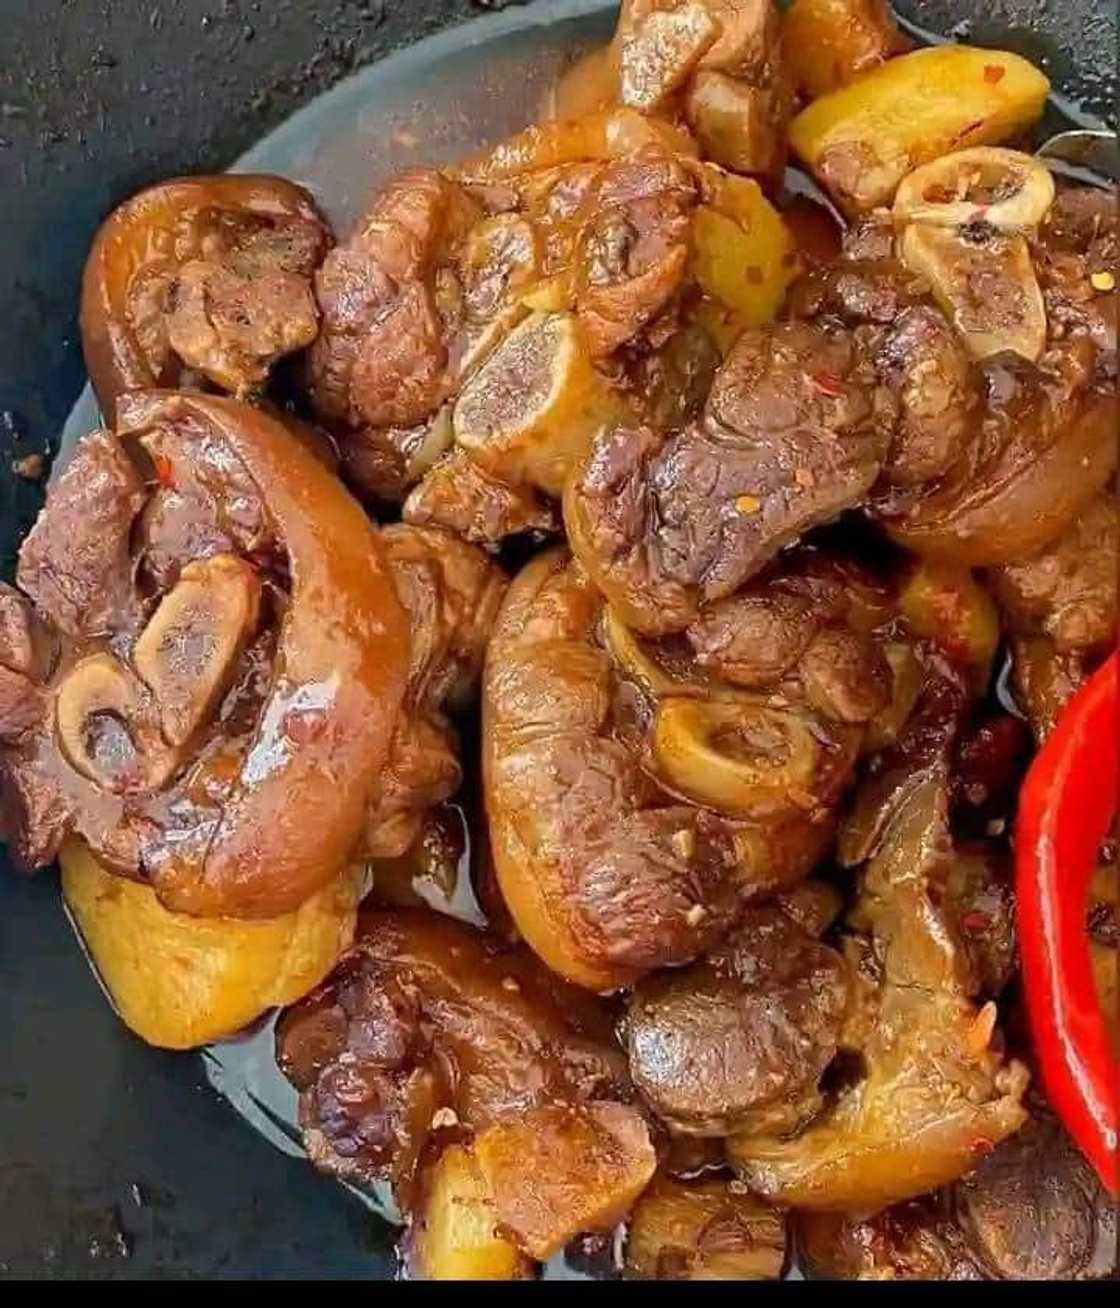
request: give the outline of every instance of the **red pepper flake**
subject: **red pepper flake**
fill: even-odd
[[[746,280],[749,284],[757,286],[762,284],[763,276],[761,269],[752,265],[747,267],[745,272]]]
[[[819,393],[832,398],[837,398],[845,394],[845,387],[842,379],[834,374],[826,372],[810,374],[810,380]]]
[[[994,1146],[992,1140],[977,1137],[971,1143],[971,1151],[977,1155],[983,1155],[991,1152]]]
[[[983,73],[984,81],[989,84],[994,85],[998,84],[1004,77],[1006,73],[1006,68],[1000,65],[990,64],[984,67]]]
[[[153,463],[157,482],[165,489],[175,489],[175,482],[172,462],[166,454],[156,452],[153,457]]]

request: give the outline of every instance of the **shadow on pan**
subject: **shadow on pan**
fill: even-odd
[[[0,556],[6,576],[40,502],[41,486],[11,473],[13,459],[50,452],[84,380],[74,318],[81,265],[95,227],[112,205],[142,185],[169,175],[225,168],[300,107],[366,65],[373,65],[275,138],[267,162],[318,181],[345,161],[329,159],[341,122],[362,147],[344,162],[350,174],[371,181],[397,164],[380,121],[386,112],[416,120],[424,158],[452,157],[480,133],[497,136],[530,116],[539,89],[572,49],[610,30],[607,0],[541,0],[524,7],[488,0],[120,0],[112,6],[87,0],[0,0],[0,29],[21,58],[0,64],[0,192],[5,196],[5,239],[0,248],[0,285],[7,291],[0,363]],[[392,1237],[360,1203],[248,1129],[207,1084],[198,1055],[156,1053],[129,1036],[105,1004],[62,912],[53,877],[20,880],[0,872],[0,1276],[121,1278],[168,1277],[383,1278],[392,1273]],[[1115,123],[1117,14],[1110,0],[899,0],[901,13],[927,31],[1012,47],[1042,63],[1075,108]],[[362,195],[336,185],[328,206],[343,223]],[[423,47],[381,63],[387,53],[454,26]],[[457,28],[484,9],[504,11]],[[353,110],[365,114],[355,137]]]

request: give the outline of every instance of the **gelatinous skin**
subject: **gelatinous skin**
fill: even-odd
[[[196,915],[271,918],[292,911],[342,870],[362,835],[401,714],[410,661],[410,623],[376,527],[313,450],[281,420],[231,399],[151,390],[121,398],[118,433],[100,432],[82,444],[67,475],[58,481],[21,557],[19,580],[60,638],[57,665],[29,695],[35,725],[12,735],[3,752],[9,832],[17,855],[31,868],[49,861],[66,834],[74,830],[110,870],[151,882],[166,909]],[[159,570],[145,568],[150,545],[163,552]],[[145,484],[142,451],[155,471]],[[105,512],[90,517],[89,495]]]
[[[230,175],[175,179],[151,187],[119,207],[100,227],[84,270],[80,323],[86,364],[99,404],[108,422],[114,422],[117,400],[123,393],[175,383],[178,379],[155,371],[129,311],[129,293],[138,275],[159,267],[173,273],[183,261],[176,254],[176,227],[197,222],[205,229],[211,214],[216,227],[222,216],[263,222],[299,224],[312,266],[305,269],[307,279],[331,240],[327,226],[304,188],[277,176]],[[205,258],[205,238],[188,257]]]
[[[201,859],[181,858],[170,849],[152,868],[152,880],[167,906],[185,912],[269,916],[292,909],[341,867],[358,838],[378,773],[386,757],[407,674],[409,630],[372,524],[338,481],[274,419],[230,400],[198,396],[157,394],[134,399],[123,416],[123,432],[138,437],[157,424],[181,421],[201,423],[246,469],[287,549],[292,598],[280,628],[272,693],[262,708],[255,737]]]

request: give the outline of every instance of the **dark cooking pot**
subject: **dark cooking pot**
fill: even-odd
[[[116,201],[148,182],[173,174],[222,168],[320,91],[393,50],[489,9],[511,11],[441,41],[432,60],[424,50],[391,67],[398,104],[417,103],[422,151],[429,131],[450,151],[462,134],[528,115],[535,89],[525,71],[530,52],[545,41],[553,59],[574,42],[609,30],[608,0],[542,0],[517,13],[503,0],[10,0],[0,0],[0,186],[4,218],[0,282],[6,293],[0,359],[0,535],[5,573],[41,499],[41,484],[12,474],[13,459],[50,452],[84,380],[74,321],[81,264],[96,224]],[[391,1234],[355,1199],[249,1129],[214,1091],[198,1056],[156,1053],[129,1036],[104,1002],[61,910],[53,878],[18,881],[3,868],[0,879],[0,1274],[7,1276],[143,1276],[383,1277],[391,1270]],[[1106,0],[904,0],[895,7],[929,30],[1015,48],[1044,64],[1064,93],[1089,114],[1115,121],[1117,7]],[[387,84],[379,69],[354,89],[378,109]],[[447,60],[453,63],[462,101],[448,104]],[[359,101],[345,94],[334,99],[338,131],[342,113]],[[393,163],[377,148],[375,117],[371,170]],[[489,79],[467,76],[480,59]]]

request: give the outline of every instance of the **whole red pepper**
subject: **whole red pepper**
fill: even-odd
[[[1024,986],[1044,1089],[1059,1116],[1112,1195],[1118,1195],[1118,1066],[1109,1038],[1092,969],[1086,923],[1088,896],[1100,848],[1120,805],[1120,658],[1115,652],[1070,700],[1036,758],[1024,782],[1016,833],[1017,907]]]

